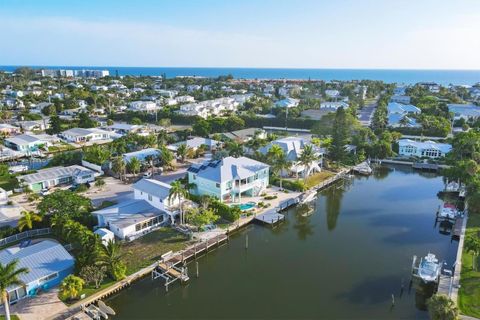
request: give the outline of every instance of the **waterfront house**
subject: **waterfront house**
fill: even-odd
[[[50,126],[49,121],[49,119],[44,119],[42,120],[33,120],[19,121],[15,123],[18,126],[23,130],[26,131],[45,131]]]
[[[35,173],[20,176],[16,177],[20,184],[28,188],[34,192],[38,192],[45,188],[51,188],[59,185],[82,184],[93,182],[97,173],[87,168],[77,165],[74,165],[66,167],[55,167],[39,170]]]
[[[118,134],[123,135],[130,133],[136,133],[146,128],[142,125],[136,125],[125,123],[115,123],[111,125],[106,127],[105,129],[109,131],[112,131]]]
[[[454,119],[457,120],[462,119],[462,118],[466,120],[475,120],[479,118],[480,116],[480,107],[472,104],[448,104],[447,106],[450,112],[454,114]]]
[[[443,157],[452,150],[452,146],[449,144],[441,143],[437,143],[433,141],[427,141],[421,142],[408,139],[402,139],[398,141],[399,147],[399,155],[403,156],[412,157],[417,157],[438,158]]]
[[[59,139],[53,136],[46,134],[32,135],[34,134],[23,134],[15,136],[6,138],[4,142],[5,146],[18,151],[28,153],[37,151],[45,147],[49,147],[59,140]]]
[[[292,163],[290,170],[287,174],[293,174],[297,175],[300,174],[308,176],[313,172],[317,172],[321,171],[321,162],[324,154],[323,150],[317,147],[312,145],[318,160],[313,161],[310,165],[308,172],[305,172],[305,166],[299,163],[298,160],[302,153],[304,148],[307,144],[305,140],[299,137],[284,137],[270,142],[267,146],[260,148],[259,152],[266,155],[270,149],[273,145],[277,145],[283,149],[286,159]]]
[[[214,197],[222,201],[240,201],[242,196],[258,196],[266,189],[269,184],[269,165],[263,163],[246,157],[241,157],[237,158],[231,157],[227,157],[221,160],[215,160],[207,161],[201,164],[194,164],[188,170],[188,182],[194,186],[190,192],[195,195],[206,195]]]
[[[413,105],[397,103],[398,102],[391,102],[387,105],[388,117],[388,125],[391,127],[418,127],[420,126],[412,116],[416,115],[421,113],[421,110],[417,107]]]
[[[169,199],[169,195],[171,186],[165,183],[152,179],[142,179],[133,185],[133,195],[134,199],[123,201],[115,205],[99,210],[91,212],[97,219],[99,227],[107,228],[114,233],[116,237],[130,241],[140,237],[154,230],[163,225],[173,222],[176,215],[178,215],[178,209],[181,200],[177,198],[173,199]]]
[[[39,290],[45,291],[60,284],[64,278],[73,272],[75,263],[74,259],[61,244],[52,240],[43,240],[32,244],[24,246],[20,244],[4,249],[0,251],[0,262],[4,265],[18,259],[18,268],[27,268],[29,273],[20,275],[19,279],[24,283],[21,285],[12,286],[7,289],[11,303],[27,297],[35,297]]]
[[[69,142],[78,143],[93,141],[109,140],[118,136],[113,133],[108,131],[95,128],[91,128],[87,129],[83,128],[73,128],[65,131],[59,134],[60,137]]]

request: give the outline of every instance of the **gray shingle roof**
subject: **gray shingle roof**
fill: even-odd
[[[74,265],[74,259],[66,250],[62,245],[51,240],[45,240],[21,249],[19,246],[11,247],[0,251],[0,263],[5,264],[17,259],[18,259],[18,268],[24,267],[30,270],[29,274],[21,275],[20,279],[26,284],[30,283],[43,277],[68,269]]]

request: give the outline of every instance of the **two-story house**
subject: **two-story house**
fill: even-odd
[[[221,160],[215,160],[193,165],[188,169],[188,182],[195,186],[191,189],[191,193],[195,195],[206,195],[214,197],[221,201],[234,202],[240,202],[243,196],[257,196],[263,192],[269,185],[269,165],[263,163],[246,157],[241,157],[237,158],[231,157],[227,157]]]

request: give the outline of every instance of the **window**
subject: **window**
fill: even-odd
[[[40,284],[42,284],[47,282],[58,277],[58,273],[54,273],[52,274],[39,279],[38,282]]]
[[[193,180],[196,180],[196,175],[194,173],[193,178]]]
[[[216,183],[216,187],[219,188],[220,188],[220,183]]]
[[[151,201],[153,200],[153,198],[151,194],[148,194],[148,200]]]

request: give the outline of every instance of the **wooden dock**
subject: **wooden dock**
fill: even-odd
[[[457,218],[455,222],[455,224],[453,228],[452,234],[452,238],[459,239],[462,233],[463,225],[463,218]]]
[[[438,285],[437,294],[442,294],[448,296],[449,298],[451,294],[452,284],[452,280],[453,280],[452,276],[443,274],[439,277]]]
[[[412,164],[412,168],[414,169],[430,171],[438,171],[439,167],[438,164],[425,163],[419,162],[415,162]]]

